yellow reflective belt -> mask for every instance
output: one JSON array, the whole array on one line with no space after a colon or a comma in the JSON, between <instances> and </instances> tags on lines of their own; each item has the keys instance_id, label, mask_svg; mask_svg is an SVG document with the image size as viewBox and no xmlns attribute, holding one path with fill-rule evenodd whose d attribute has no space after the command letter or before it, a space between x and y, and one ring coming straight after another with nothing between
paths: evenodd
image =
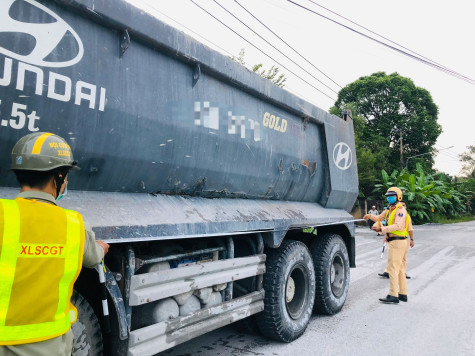
<instances>
[{"instance_id":1,"label":"yellow reflective belt","mask_svg":"<svg viewBox=\"0 0 475 356\"><path fill-rule=\"evenodd\" d=\"M20 229L18 228L20 224L20 214L18 206L16 202L12 200L8 200L0 199L0 204L3 204L3 223L4 227L3 232L3 243L1 251L0 262L0 326L4 326L10 300L10 295L14 280L15 265L17 257L17 252L19 247Z\"/></svg>"}]
</instances>

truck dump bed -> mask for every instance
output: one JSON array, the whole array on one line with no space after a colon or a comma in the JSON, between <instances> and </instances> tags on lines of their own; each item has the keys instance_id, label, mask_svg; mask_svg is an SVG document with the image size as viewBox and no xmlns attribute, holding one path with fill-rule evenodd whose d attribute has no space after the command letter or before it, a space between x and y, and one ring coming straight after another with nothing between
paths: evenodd
<instances>
[{"instance_id":1,"label":"truck dump bed","mask_svg":"<svg viewBox=\"0 0 475 356\"><path fill-rule=\"evenodd\" d=\"M0 40L0 150L0 196L12 198L16 193L14 176L9 170L11 149L19 138L33 131L53 132L65 138L70 144L81 170L70 175L71 193L62 201L62 205L80 211L95 229L97 238L112 241L234 234L253 230L274 232L273 245L278 245L282 236L290 228L331 223L352 219L349 214L358 192L357 172L352 119L337 118L264 79L235 62L124 1L118 0L87 0L25 1L3 0L0 5L3 24ZM352 224L346 224L353 236Z\"/></svg>"}]
</instances>

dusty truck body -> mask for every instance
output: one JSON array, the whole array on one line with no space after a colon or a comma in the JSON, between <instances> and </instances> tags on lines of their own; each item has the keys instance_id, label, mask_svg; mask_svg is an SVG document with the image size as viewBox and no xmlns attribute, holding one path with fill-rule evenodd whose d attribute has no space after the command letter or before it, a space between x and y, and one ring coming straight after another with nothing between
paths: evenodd
<instances>
[{"instance_id":1,"label":"dusty truck body","mask_svg":"<svg viewBox=\"0 0 475 356\"><path fill-rule=\"evenodd\" d=\"M9 152L20 137L31 132L53 132L67 139L82 170L70 174L69 192L59 205L79 211L95 231L96 237L112 245L104 263L109 319L104 314L97 272L84 268L76 284L73 300L81 313L74 327L76 352L141 355L151 355L237 320L240 326L253 329L272 339L289 342L303 334L313 311L332 315L342 308L349 287L349 268L355 265L354 226L348 213L357 197L357 173L352 119L335 117L282 89L122 0L59 0L55 1L1 0L0 11L2 27L0 32L0 198L14 198L18 190L10 165Z\"/></svg>"}]
</instances>

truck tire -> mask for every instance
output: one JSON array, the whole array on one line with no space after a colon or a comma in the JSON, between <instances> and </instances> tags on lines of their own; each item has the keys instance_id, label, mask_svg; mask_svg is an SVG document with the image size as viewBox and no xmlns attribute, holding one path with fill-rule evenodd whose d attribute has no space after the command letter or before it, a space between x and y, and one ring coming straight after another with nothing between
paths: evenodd
<instances>
[{"instance_id":1,"label":"truck tire","mask_svg":"<svg viewBox=\"0 0 475 356\"><path fill-rule=\"evenodd\" d=\"M77 309L78 313L77 321L71 326L74 337L72 356L93 356L102 355L103 351L103 340L100 325L97 316L96 316L92 307L78 292L73 291L71 302Z\"/></svg>"},{"instance_id":2,"label":"truck tire","mask_svg":"<svg viewBox=\"0 0 475 356\"><path fill-rule=\"evenodd\" d=\"M315 267L316 285L314 312L327 315L332 315L338 313L344 305L349 288L350 274L349 260L346 246L342 238L337 234L324 234L315 239L310 246L310 250Z\"/></svg>"},{"instance_id":3,"label":"truck tire","mask_svg":"<svg viewBox=\"0 0 475 356\"><path fill-rule=\"evenodd\" d=\"M311 317L315 294L315 274L311 255L306 245L298 241L290 240L285 240L278 249L268 250L263 284L265 292L264 305L264 311L255 315L259 329L264 336L277 341L290 342L301 336L304 332Z\"/></svg>"}]
</instances>

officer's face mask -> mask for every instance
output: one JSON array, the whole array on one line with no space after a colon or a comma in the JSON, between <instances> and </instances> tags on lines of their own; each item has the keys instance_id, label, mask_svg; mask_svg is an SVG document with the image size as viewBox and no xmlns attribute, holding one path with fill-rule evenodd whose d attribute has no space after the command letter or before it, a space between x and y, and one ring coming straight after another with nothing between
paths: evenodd
<instances>
[{"instance_id":1,"label":"officer's face mask","mask_svg":"<svg viewBox=\"0 0 475 356\"><path fill-rule=\"evenodd\" d=\"M63 197L67 195L67 189L68 181L65 182L65 187L63 192L56 198L56 201L58 201L63 198Z\"/></svg>"},{"instance_id":2,"label":"officer's face mask","mask_svg":"<svg viewBox=\"0 0 475 356\"><path fill-rule=\"evenodd\" d=\"M388 196L387 198L387 202L390 204L394 204L396 201L396 197L394 196Z\"/></svg>"}]
</instances>

